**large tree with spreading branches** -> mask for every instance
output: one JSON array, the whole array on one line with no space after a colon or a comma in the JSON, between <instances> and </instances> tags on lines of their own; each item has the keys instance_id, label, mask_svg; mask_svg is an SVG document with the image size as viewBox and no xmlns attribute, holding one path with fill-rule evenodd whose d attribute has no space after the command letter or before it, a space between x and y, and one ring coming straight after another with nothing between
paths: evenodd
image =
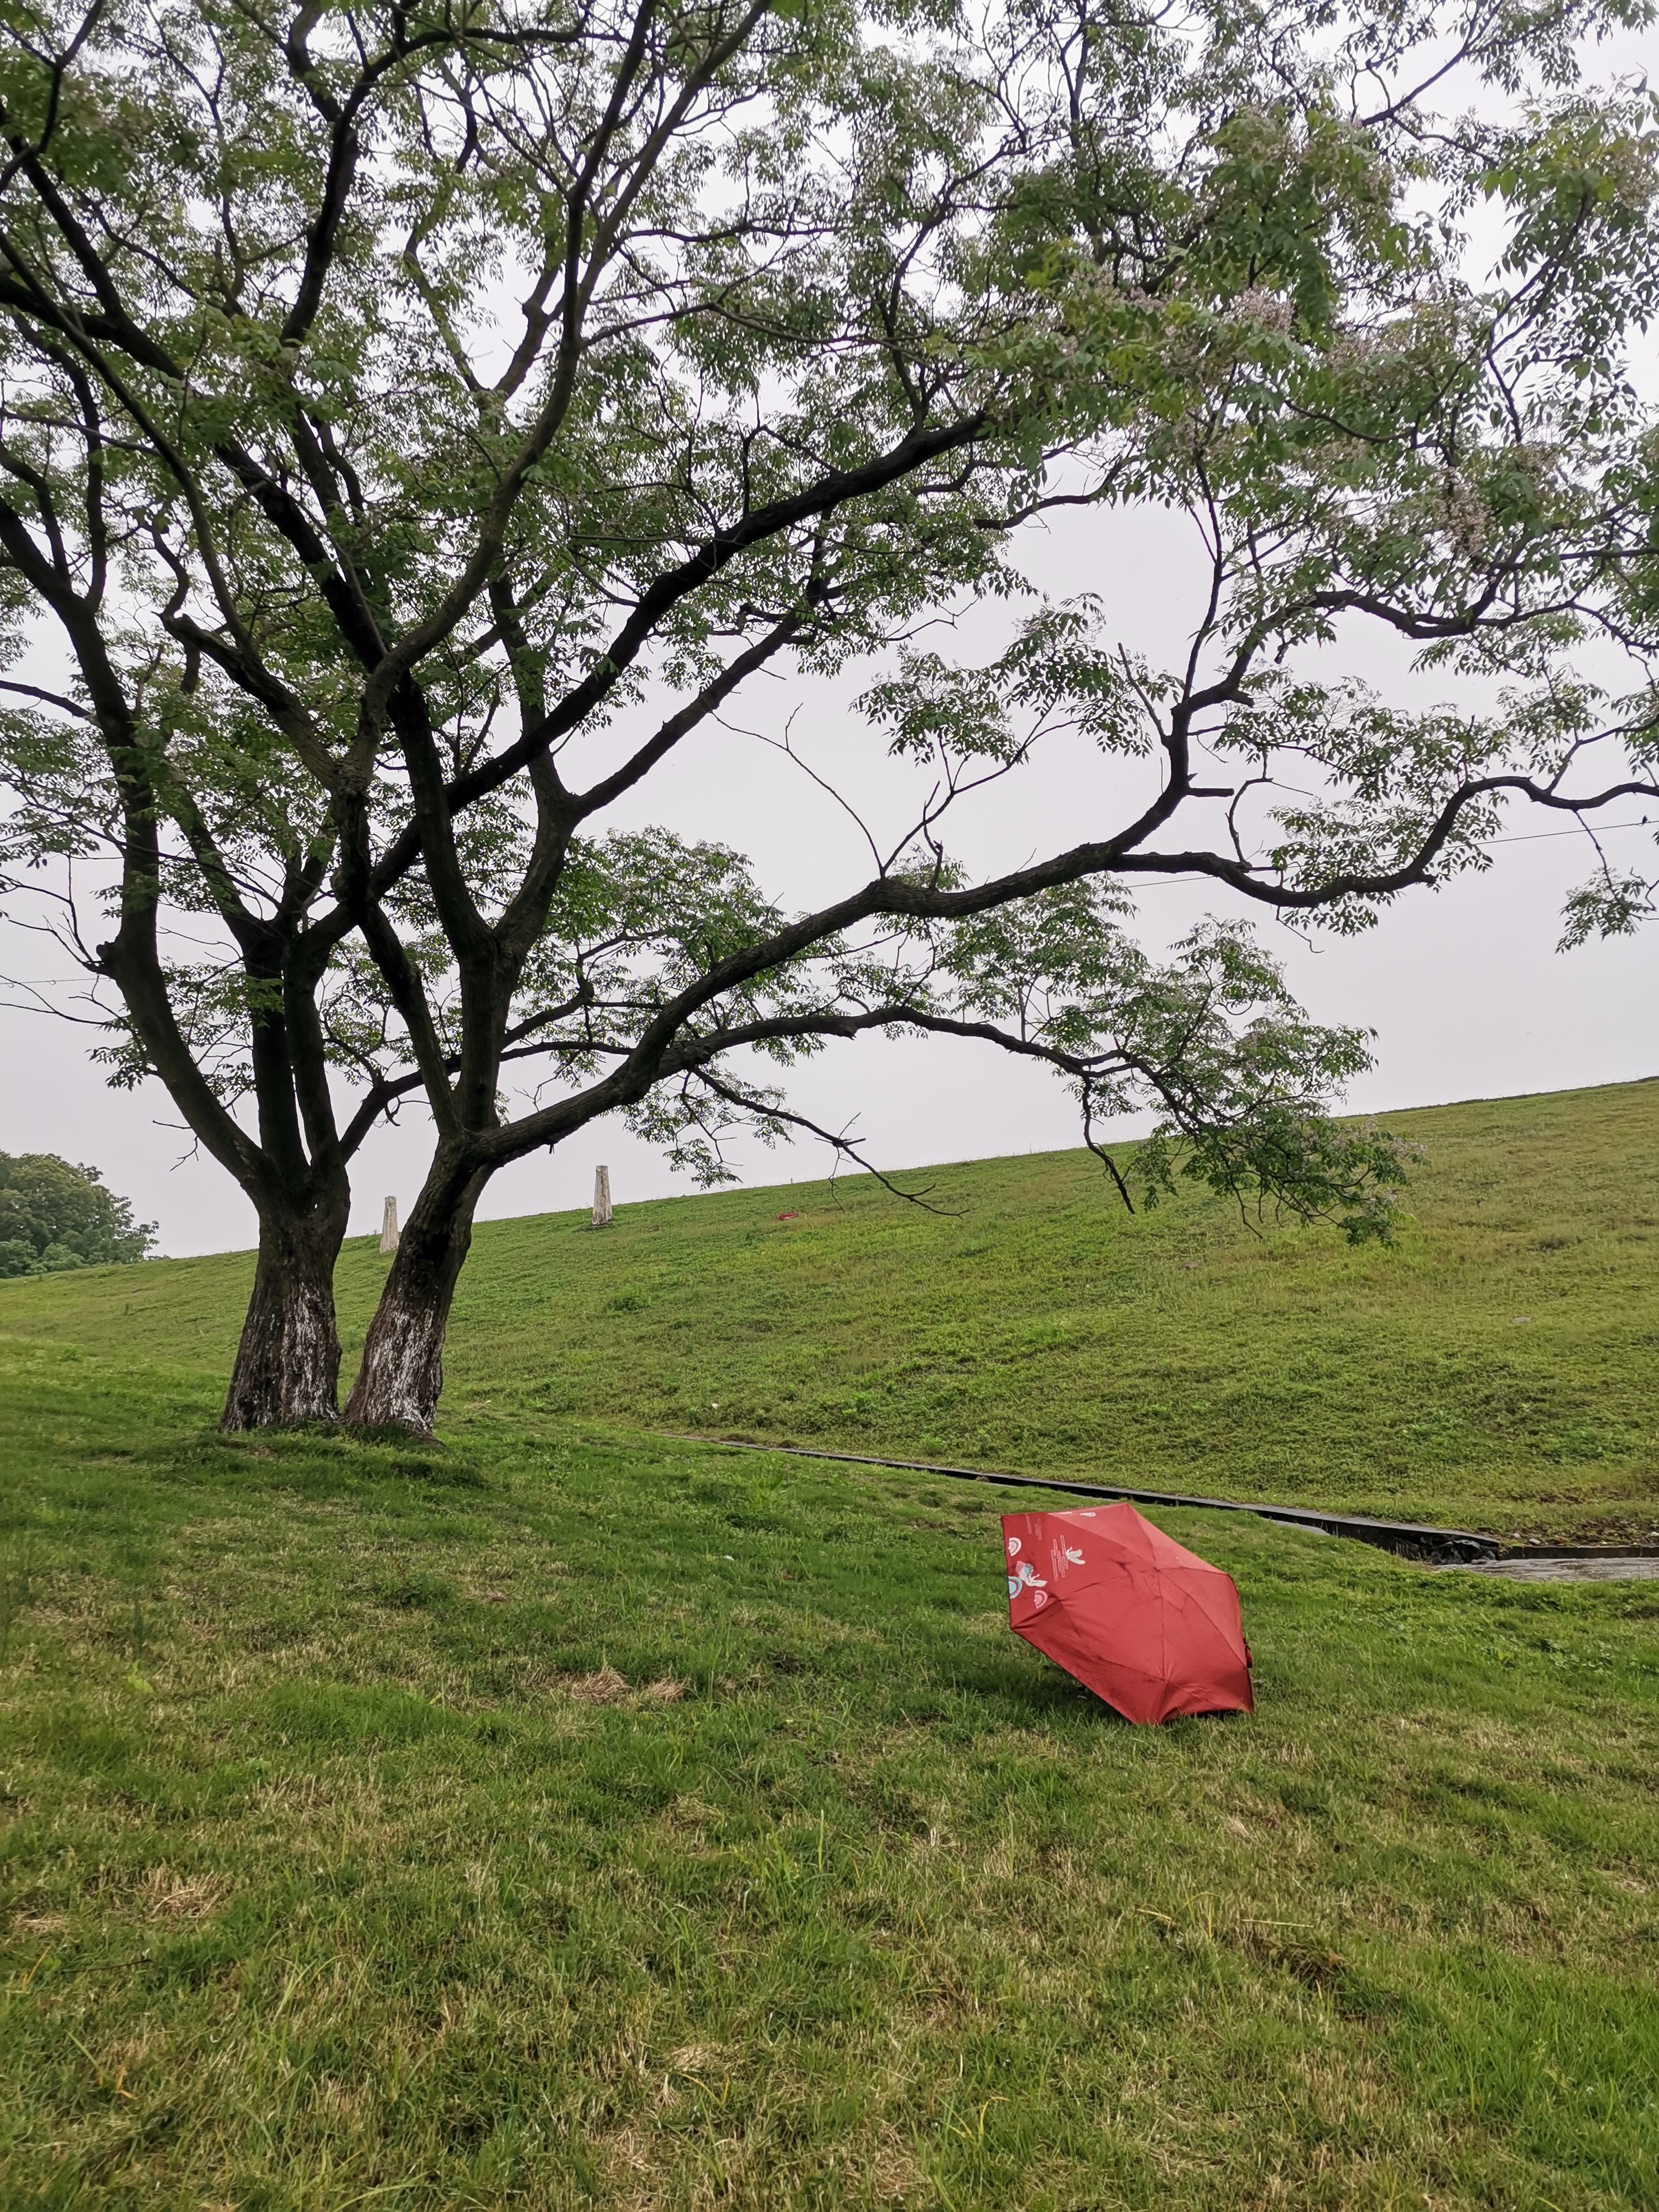
<instances>
[{"instance_id":1,"label":"large tree with spreading branches","mask_svg":"<svg viewBox=\"0 0 1659 2212\"><path fill-rule=\"evenodd\" d=\"M1364 1040L1310 1022L1239 921L1210 922L1154 960L1132 933L1135 884L1194 874L1266 913L1357 929L1405 890L1480 865L1510 803L1592 821L1624 796L1659 797L1648 656L1659 637L1654 438L1627 358L1655 300L1656 129L1645 94L1583 83L1587 41L1647 15L1644 0L1388 0L1335 12L1306 0L1146 11L1080 1L448 0L358 7L231 0L22 2L0 53L0 558L14 672L1 696L12 886L58 900L58 929L109 998L115 1079L155 1076L258 1212L260 1252L226 1424L332 1416L339 1356L331 1291L355 1152L380 1116L414 1099L431 1115L432 1158L370 1329L348 1418L429 1426L449 1307L480 1194L501 1166L618 1113L709 1176L736 1121L776 1136L805 1121L767 1069L861 1032L944 1033L1033 1059L1075 1087L1088 1128L1136 1106L1158 1110L1135 1174L1154 1196L1181 1172L1364 1235L1387 1230L1391 1147L1327 1117ZM795 685L818 726L802 788L835 805L838 727L881 732L891 794L916 803L833 896L809 908L728 847L647 819L650 789L773 677ZM1011 867L969 868L957 827L1046 744L1097 759L1044 851ZM1153 509L1191 519L1188 649L1159 665L1115 618L1111 562ZM1020 532L1058 507L1113 517L1088 592L1044 599L1026 584ZM1419 663L1389 697L1342 676L1346 639L1369 624ZM1569 933L1631 926L1648 886L1601 867L1574 902ZM942 652L929 627L970 617L977 651Z\"/></svg>"}]
</instances>

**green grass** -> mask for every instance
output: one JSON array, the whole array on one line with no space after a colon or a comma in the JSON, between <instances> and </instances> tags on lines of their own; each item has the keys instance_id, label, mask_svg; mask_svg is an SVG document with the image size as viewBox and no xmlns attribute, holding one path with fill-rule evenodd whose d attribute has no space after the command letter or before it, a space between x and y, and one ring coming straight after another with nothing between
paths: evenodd
<instances>
[{"instance_id":1,"label":"green grass","mask_svg":"<svg viewBox=\"0 0 1659 2212\"><path fill-rule=\"evenodd\" d=\"M700 1422L863 1445L919 1448L1400 1506L1489 1522L1498 1501L1550 1527L1650 1527L1649 1233L1659 1092L1640 1088L1401 1117L1431 1153L1401 1249L1356 1257L1324 1236L1247 1238L1212 1207L1121 1223L1071 1158L945 1170L957 1215L921 1217L869 1192L751 1194L625 1210L607 1237L558 1218L481 1231L458 1330L444 1442L430 1447L318 1435L222 1441L211 1431L245 1261L168 1262L0 1293L0 2204L331 2212L372 2207L927 2208L1607 2207L1659 2202L1659 1587L1515 1587L1259 1523L1170 1511L1158 1517L1238 1578L1257 1666L1255 1717L1129 1729L1006 1632L994 1497L945 1480L720 1454L644 1433ZM375 1262L353 1249L347 1301L360 1326ZM1618 1448L1564 1456L1568 1434Z\"/></svg>"},{"instance_id":2,"label":"green grass","mask_svg":"<svg viewBox=\"0 0 1659 2212\"><path fill-rule=\"evenodd\" d=\"M626 1206L602 1236L575 1212L481 1225L464 1277L449 1343L445 1419L603 1422L621 1432L691 1431L1121 1480L1137 1486L1299 1501L1534 1535L1644 1540L1659 1524L1659 1432L1652 1383L1659 1347L1659 1082L1389 1115L1387 1120L1422 1152L1397 1245L1350 1250L1334 1231L1250 1230L1218 1199L1125 1217L1085 1152L949 1166L912 1179L942 1212L908 1207L867 1179ZM245 1255L0 1285L0 1330L69 1344L121 1365L228 1374L251 1272ZM386 1264L364 1238L343 1254L339 1297L349 1367Z\"/></svg>"}]
</instances>

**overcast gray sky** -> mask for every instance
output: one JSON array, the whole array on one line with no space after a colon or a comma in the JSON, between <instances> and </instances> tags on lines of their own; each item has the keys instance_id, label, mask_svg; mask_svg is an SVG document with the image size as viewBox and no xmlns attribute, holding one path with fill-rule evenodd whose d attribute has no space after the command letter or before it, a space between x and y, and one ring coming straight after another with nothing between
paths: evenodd
<instances>
[{"instance_id":1,"label":"overcast gray sky","mask_svg":"<svg viewBox=\"0 0 1659 2212\"><path fill-rule=\"evenodd\" d=\"M1589 868L1586 842L1546 817L1516 813L1491 873L1401 900L1366 938L1308 940L1264 919L1261 927L1314 1015L1374 1029L1377 1066L1346 1101L1359 1111L1615 1081L1659 1073L1654 1024L1659 933L1558 955L1560 899ZM868 874L868 853L857 825L763 739L789 726L797 750L882 827L901 828L913 787L894 775L841 690L775 681L740 701L732 726L703 733L654 777L631 817L731 843L753 857L768 890L790 907L815 902ZM37 1015L0 1011L0 1150L47 1150L97 1164L177 1255L246 1246L254 1237L252 1212L229 1177L190 1146L161 1086L112 1093L88 1059L89 1033ZM831 1048L791 1078L792 1099L820 1122L853 1128L883 1168L1070 1146L1079 1141L1074 1107L1057 1079L987 1049L938 1040L893 1042L873 1038ZM1194 576L1187 526L1164 516L1067 518L1030 544L1026 571L1051 592L1097 592L1127 641L1156 661L1182 643ZM958 830L956 847L975 869L1009 865L1103 831L1121 819L1135 780L1156 771L1061 744L986 796ZM618 1203L686 1188L653 1152L608 1121L499 1176L480 1210L486 1218L586 1204L597 1162L609 1164ZM416 1113L369 1141L354 1169L354 1231L376 1228L387 1192L407 1211L420 1182L428 1136ZM1151 884L1140 897L1141 933L1157 946L1204 916L1243 906L1201 882ZM1396 649L1356 631L1342 637L1336 659L1392 696L1426 694ZM822 1148L805 1143L775 1153L748 1139L734 1155L750 1182L817 1177L830 1164ZM997 616L937 636L939 649L972 659L995 650ZM1653 829L1615 830L1608 848L1641 866L1651 856Z\"/></svg>"}]
</instances>

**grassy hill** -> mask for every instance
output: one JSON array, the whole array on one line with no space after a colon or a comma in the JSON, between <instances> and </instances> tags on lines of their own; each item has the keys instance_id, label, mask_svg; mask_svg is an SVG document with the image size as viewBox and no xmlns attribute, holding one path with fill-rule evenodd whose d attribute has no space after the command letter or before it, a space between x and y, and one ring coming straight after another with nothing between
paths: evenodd
<instances>
[{"instance_id":1,"label":"grassy hill","mask_svg":"<svg viewBox=\"0 0 1659 2212\"><path fill-rule=\"evenodd\" d=\"M1249 1226L1218 1200L1190 1200L1129 1218L1085 1152L948 1166L908 1179L939 1212L907 1206L867 1179L624 1206L599 1237L574 1212L483 1224L463 1280L447 1359L451 1429L483 1418L541 1433L569 1424L711 1432L1125 1480L1139 1486L1284 1498L1530 1534L1644 1540L1659 1523L1659 1082L1436 1109L1386 1117L1422 1154L1396 1246L1351 1252L1334 1231ZM75 1346L90 1356L219 1377L228 1373L250 1272L245 1255L0 1285L0 1332ZM366 1238L348 1246L339 1275L349 1367L386 1265Z\"/></svg>"},{"instance_id":2,"label":"grassy hill","mask_svg":"<svg viewBox=\"0 0 1659 2212\"><path fill-rule=\"evenodd\" d=\"M442 1443L214 1433L246 1260L161 1263L0 1289L0 2204L131 2212L1607 2212L1659 2203L1659 1593L1652 1583L1533 1587L1421 1567L1295 1529L1192 1511L1158 1517L1237 1578L1255 1658L1255 1714L1132 1730L1007 1632L996 1496L939 1479L720 1453L648 1433L694 1424L1354 1500L1558 1528L1650 1526L1655 1090L1638 1087L1400 1117L1429 1154L1399 1249L1356 1256L1324 1235L1253 1237L1206 1204L1125 1222L1072 1156L940 1170L934 1218L873 1191L749 1193L626 1209L602 1237L565 1216L481 1231L458 1323ZM345 1264L346 1309L361 1327L381 1263L359 1246Z\"/></svg>"}]
</instances>

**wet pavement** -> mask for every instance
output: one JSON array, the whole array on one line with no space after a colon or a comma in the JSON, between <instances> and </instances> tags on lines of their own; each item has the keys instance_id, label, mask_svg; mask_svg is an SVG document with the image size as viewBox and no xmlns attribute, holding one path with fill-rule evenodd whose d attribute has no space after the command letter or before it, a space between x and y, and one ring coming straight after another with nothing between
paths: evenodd
<instances>
[{"instance_id":1,"label":"wet pavement","mask_svg":"<svg viewBox=\"0 0 1659 2212\"><path fill-rule=\"evenodd\" d=\"M1580 1583L1659 1578L1659 1553L1613 1553L1533 1558L1522 1557L1455 1564L1440 1571L1479 1573L1530 1583Z\"/></svg>"}]
</instances>

